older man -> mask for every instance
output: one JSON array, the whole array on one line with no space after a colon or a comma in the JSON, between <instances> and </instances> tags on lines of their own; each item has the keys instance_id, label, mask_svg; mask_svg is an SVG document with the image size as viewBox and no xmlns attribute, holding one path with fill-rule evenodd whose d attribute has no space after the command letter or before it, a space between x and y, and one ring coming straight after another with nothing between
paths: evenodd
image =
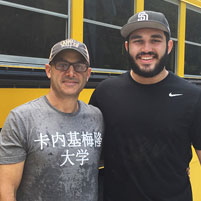
<instances>
[{"instance_id":1,"label":"older man","mask_svg":"<svg viewBox=\"0 0 201 201\"><path fill-rule=\"evenodd\" d=\"M72 39L68 39L55 44L52 48L49 59L49 64L46 64L46 73L51 82L49 94L18 107L11 111L2 129L0 136L0 201L65 201L96 201L98 196L97 189L98 165L100 153L103 130L103 120L102 115L99 109L86 104L78 99L79 94L84 87L91 73L91 69L89 66L89 56L87 48L84 44Z\"/></svg>"}]
</instances>

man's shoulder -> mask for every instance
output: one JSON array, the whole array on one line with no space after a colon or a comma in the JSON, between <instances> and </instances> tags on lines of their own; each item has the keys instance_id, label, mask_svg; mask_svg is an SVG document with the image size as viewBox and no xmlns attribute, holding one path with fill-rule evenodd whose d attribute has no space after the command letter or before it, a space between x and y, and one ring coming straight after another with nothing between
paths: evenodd
<instances>
[{"instance_id":1,"label":"man's shoulder","mask_svg":"<svg viewBox=\"0 0 201 201\"><path fill-rule=\"evenodd\" d=\"M97 88L113 87L117 86L126 81L128 76L128 72L121 74L113 76L114 77L110 77L106 79L101 82L100 83Z\"/></svg>"},{"instance_id":2,"label":"man's shoulder","mask_svg":"<svg viewBox=\"0 0 201 201\"><path fill-rule=\"evenodd\" d=\"M102 117L102 113L99 108L90 104L86 104L86 103L80 100L80 102L79 100L82 109L86 112L93 115L94 114L101 115Z\"/></svg>"},{"instance_id":3,"label":"man's shoulder","mask_svg":"<svg viewBox=\"0 0 201 201\"><path fill-rule=\"evenodd\" d=\"M29 111L34 110L38 107L40 107L41 104L45 101L44 98L45 97L39 97L39 98L32 100L23 104L18 106L10 111L13 113L19 113L24 112L28 113Z\"/></svg>"},{"instance_id":4,"label":"man's shoulder","mask_svg":"<svg viewBox=\"0 0 201 201\"><path fill-rule=\"evenodd\" d=\"M94 122L100 125L103 125L103 115L99 108L90 104L87 104L82 101L78 101L80 102L81 109L81 113L80 113L82 117L84 115L85 116L85 120L90 119L91 119L90 122Z\"/></svg>"},{"instance_id":5,"label":"man's shoulder","mask_svg":"<svg viewBox=\"0 0 201 201\"><path fill-rule=\"evenodd\" d=\"M172 73L170 73L171 79L172 84L174 84L178 87L180 87L186 90L187 91L189 91L201 93L201 87L200 87L193 83L187 80L176 75Z\"/></svg>"}]
</instances>

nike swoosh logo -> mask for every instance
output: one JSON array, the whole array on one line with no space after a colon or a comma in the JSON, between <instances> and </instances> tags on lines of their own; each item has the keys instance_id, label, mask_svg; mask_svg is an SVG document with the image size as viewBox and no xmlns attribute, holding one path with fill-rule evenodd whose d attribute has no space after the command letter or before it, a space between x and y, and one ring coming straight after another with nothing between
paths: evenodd
<instances>
[{"instance_id":1,"label":"nike swoosh logo","mask_svg":"<svg viewBox=\"0 0 201 201\"><path fill-rule=\"evenodd\" d=\"M169 92L169 97L171 97L182 96L184 94L174 94L171 92L170 94Z\"/></svg>"}]
</instances>

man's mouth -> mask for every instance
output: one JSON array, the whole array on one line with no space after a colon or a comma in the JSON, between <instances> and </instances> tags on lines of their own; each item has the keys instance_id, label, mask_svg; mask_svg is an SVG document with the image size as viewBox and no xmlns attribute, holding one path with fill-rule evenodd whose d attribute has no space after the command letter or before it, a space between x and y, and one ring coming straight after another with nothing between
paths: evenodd
<instances>
[{"instance_id":1,"label":"man's mouth","mask_svg":"<svg viewBox=\"0 0 201 201\"><path fill-rule=\"evenodd\" d=\"M146 61L151 60L155 57L149 56L141 56L141 59Z\"/></svg>"},{"instance_id":2,"label":"man's mouth","mask_svg":"<svg viewBox=\"0 0 201 201\"><path fill-rule=\"evenodd\" d=\"M79 81L73 80L62 80L62 83L69 85L76 85L78 82Z\"/></svg>"},{"instance_id":3,"label":"man's mouth","mask_svg":"<svg viewBox=\"0 0 201 201\"><path fill-rule=\"evenodd\" d=\"M147 61L154 59L157 59L158 57L158 55L156 53L152 52L144 53L146 52L142 52L138 54L137 53L136 59L139 59Z\"/></svg>"}]
</instances>

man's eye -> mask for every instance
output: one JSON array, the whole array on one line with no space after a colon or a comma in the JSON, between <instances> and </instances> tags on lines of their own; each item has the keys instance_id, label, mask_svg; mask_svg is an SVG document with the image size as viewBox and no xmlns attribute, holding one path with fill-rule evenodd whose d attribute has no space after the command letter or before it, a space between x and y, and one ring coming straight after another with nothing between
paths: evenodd
<instances>
[{"instance_id":1,"label":"man's eye","mask_svg":"<svg viewBox=\"0 0 201 201\"><path fill-rule=\"evenodd\" d=\"M134 40L133 43L142 43L144 41L140 40Z\"/></svg>"},{"instance_id":2,"label":"man's eye","mask_svg":"<svg viewBox=\"0 0 201 201\"><path fill-rule=\"evenodd\" d=\"M61 66L66 66L66 64L64 63L62 63Z\"/></svg>"},{"instance_id":3,"label":"man's eye","mask_svg":"<svg viewBox=\"0 0 201 201\"><path fill-rule=\"evenodd\" d=\"M80 63L73 64L77 67L81 67L84 66Z\"/></svg>"},{"instance_id":4,"label":"man's eye","mask_svg":"<svg viewBox=\"0 0 201 201\"><path fill-rule=\"evenodd\" d=\"M60 68L61 67L65 67L69 65L66 63L59 63Z\"/></svg>"},{"instance_id":5,"label":"man's eye","mask_svg":"<svg viewBox=\"0 0 201 201\"><path fill-rule=\"evenodd\" d=\"M83 64L81 63L77 63L73 65L75 66L74 67L78 69L79 68L83 68Z\"/></svg>"},{"instance_id":6,"label":"man's eye","mask_svg":"<svg viewBox=\"0 0 201 201\"><path fill-rule=\"evenodd\" d=\"M162 40L158 40L156 39L151 41L154 43L162 42L160 41Z\"/></svg>"}]
</instances>

